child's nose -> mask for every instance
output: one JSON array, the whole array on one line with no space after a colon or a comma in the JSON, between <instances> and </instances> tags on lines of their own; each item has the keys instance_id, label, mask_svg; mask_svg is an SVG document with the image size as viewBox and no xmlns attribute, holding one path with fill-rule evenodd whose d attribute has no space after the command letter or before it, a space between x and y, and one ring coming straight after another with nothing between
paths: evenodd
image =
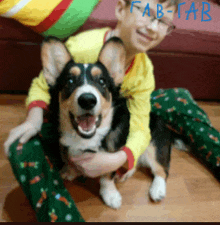
<instances>
[{"instance_id":1,"label":"child's nose","mask_svg":"<svg viewBox=\"0 0 220 225\"><path fill-rule=\"evenodd\" d=\"M147 26L148 28L149 29L155 32L158 32L159 30L159 21L157 19L153 19L155 20L153 21Z\"/></svg>"}]
</instances>

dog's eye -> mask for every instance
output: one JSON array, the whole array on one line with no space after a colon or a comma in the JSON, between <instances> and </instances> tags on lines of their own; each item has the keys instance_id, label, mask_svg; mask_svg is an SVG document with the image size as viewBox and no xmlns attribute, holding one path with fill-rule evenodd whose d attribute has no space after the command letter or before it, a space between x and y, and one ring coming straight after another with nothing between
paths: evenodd
<instances>
[{"instance_id":1,"label":"dog's eye","mask_svg":"<svg viewBox=\"0 0 220 225\"><path fill-rule=\"evenodd\" d=\"M104 78L100 78L99 80L99 84L100 83L102 87L106 87L106 84Z\"/></svg>"}]
</instances>

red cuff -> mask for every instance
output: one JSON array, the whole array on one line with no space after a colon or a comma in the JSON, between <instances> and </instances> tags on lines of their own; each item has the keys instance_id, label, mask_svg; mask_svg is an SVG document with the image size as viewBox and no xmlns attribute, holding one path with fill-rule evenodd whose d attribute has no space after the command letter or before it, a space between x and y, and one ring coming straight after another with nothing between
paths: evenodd
<instances>
[{"instance_id":1,"label":"red cuff","mask_svg":"<svg viewBox=\"0 0 220 225\"><path fill-rule=\"evenodd\" d=\"M127 171L126 169L122 167L117 170L116 172L119 177L120 177L130 170L134 167L134 158L133 154L129 148L125 146L120 149L120 150L124 151L127 155L128 169Z\"/></svg>"},{"instance_id":2,"label":"red cuff","mask_svg":"<svg viewBox=\"0 0 220 225\"><path fill-rule=\"evenodd\" d=\"M122 167L120 168L116 171L116 174L121 178L127 171L128 173L128 170Z\"/></svg>"},{"instance_id":3,"label":"red cuff","mask_svg":"<svg viewBox=\"0 0 220 225\"><path fill-rule=\"evenodd\" d=\"M28 111L29 110L34 107L39 107L45 110L48 110L48 105L43 101L34 101L30 103L28 107Z\"/></svg>"},{"instance_id":4,"label":"red cuff","mask_svg":"<svg viewBox=\"0 0 220 225\"><path fill-rule=\"evenodd\" d=\"M128 170L132 169L134 166L134 157L132 151L127 147L125 146L120 149L120 150L124 151L127 155L128 166Z\"/></svg>"}]
</instances>

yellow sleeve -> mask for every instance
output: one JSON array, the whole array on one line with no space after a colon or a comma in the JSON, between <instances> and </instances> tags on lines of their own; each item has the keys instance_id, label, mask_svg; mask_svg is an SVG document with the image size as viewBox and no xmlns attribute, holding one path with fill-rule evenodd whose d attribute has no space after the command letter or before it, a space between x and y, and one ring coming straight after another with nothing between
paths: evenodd
<instances>
[{"instance_id":1,"label":"yellow sleeve","mask_svg":"<svg viewBox=\"0 0 220 225\"><path fill-rule=\"evenodd\" d=\"M42 101L46 103L46 105L49 105L51 97L50 96L49 91L49 87L43 74L43 71L41 71L38 77L34 78L32 81L31 86L29 89L28 96L26 100L26 104L27 108L32 102L38 101Z\"/></svg>"},{"instance_id":2,"label":"yellow sleeve","mask_svg":"<svg viewBox=\"0 0 220 225\"><path fill-rule=\"evenodd\" d=\"M150 97L155 88L155 81L153 73L153 66L150 60L148 63L149 67L147 73L143 74L141 78L137 84L134 88L134 92L129 93L129 97L127 101L127 105L130 113L130 125L128 138L124 148L123 149L127 153L128 159L128 166L131 170L137 163L137 161L141 154L145 151L149 144L151 139L150 126L149 128L151 106L150 101Z\"/></svg>"}]
</instances>

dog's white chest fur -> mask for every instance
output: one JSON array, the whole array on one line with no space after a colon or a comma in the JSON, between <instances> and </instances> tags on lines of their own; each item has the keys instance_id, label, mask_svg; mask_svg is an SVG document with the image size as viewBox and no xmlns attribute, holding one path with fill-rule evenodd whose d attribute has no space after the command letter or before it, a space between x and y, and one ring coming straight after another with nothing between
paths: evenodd
<instances>
[{"instance_id":1,"label":"dog's white chest fur","mask_svg":"<svg viewBox=\"0 0 220 225\"><path fill-rule=\"evenodd\" d=\"M82 154L84 150L89 149L96 151L98 151L101 146L101 142L103 138L108 132L110 128L110 125L109 127L99 128L97 129L96 133L93 137L89 139L85 139L78 135L75 130L74 130L72 134L68 133L65 134L61 137L60 142L65 146L69 148L69 155L72 156L80 155Z\"/></svg>"}]
</instances>

